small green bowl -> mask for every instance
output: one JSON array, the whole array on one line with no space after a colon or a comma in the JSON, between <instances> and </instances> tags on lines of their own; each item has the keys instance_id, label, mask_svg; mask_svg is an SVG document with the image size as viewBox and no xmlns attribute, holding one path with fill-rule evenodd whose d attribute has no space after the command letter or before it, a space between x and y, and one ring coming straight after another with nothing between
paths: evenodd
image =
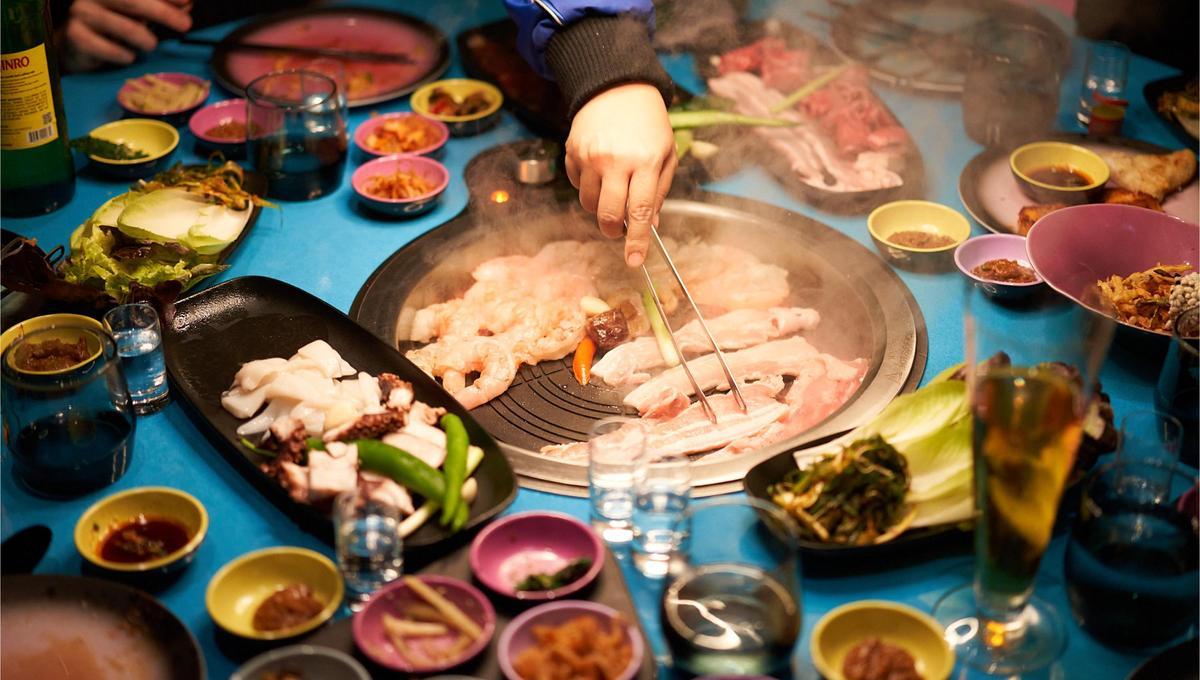
<instances>
[{"instance_id":1,"label":"small green bowl","mask_svg":"<svg viewBox=\"0 0 1200 680\"><path fill-rule=\"evenodd\" d=\"M1052 203L1075 205L1099 201L1110 175L1110 170L1104 160L1096 153L1081 146L1063 142L1043 141L1030 143L1017 148L1011 153L1009 161L1010 169L1022 192L1032 200L1046 204ZM1077 187L1063 187L1034 180L1028 175L1036 170L1050 166L1065 166L1080 172L1092 180L1090 184Z\"/></svg>"},{"instance_id":2,"label":"small green bowl","mask_svg":"<svg viewBox=\"0 0 1200 680\"><path fill-rule=\"evenodd\" d=\"M345 588L341 575L331 560L315 551L296 547L275 547L248 553L226 564L210 580L206 593L206 607L213 620L223 629L234 635L255 640L277 640L294 637L317 628L332 617L342 602ZM280 589L295 583L305 583L317 598L326 603L323 610L316 616L293 628L275 631L261 631L253 627L254 614L263 601Z\"/></svg>"},{"instance_id":3,"label":"small green bowl","mask_svg":"<svg viewBox=\"0 0 1200 680\"><path fill-rule=\"evenodd\" d=\"M484 81L469 79L447 79L433 82L419 88L412 94L411 103L413 111L425 117L444 123L447 127L451 136L460 137L478 134L489 129L499 122L500 115L499 111L503 101L503 96L500 90L493 85ZM457 99L467 96L477 91L482 91L489 100L489 106L481 112L465 116L451 116L434 113L429 110L429 101L431 93L440 87Z\"/></svg>"},{"instance_id":4,"label":"small green bowl","mask_svg":"<svg viewBox=\"0 0 1200 680\"><path fill-rule=\"evenodd\" d=\"M921 200L902 200L884 204L872 211L867 218L867 226L874 243L881 254L890 264L906 269L929 272L946 271L954 269L953 250L970 236L970 224L961 213L945 205ZM915 231L948 237L952 242L933 248L920 248L896 244L889 240L895 233L905 231Z\"/></svg>"},{"instance_id":5,"label":"small green bowl","mask_svg":"<svg viewBox=\"0 0 1200 680\"><path fill-rule=\"evenodd\" d=\"M188 493L169 487L139 487L115 494L102 499L90 507L82 514L75 527L74 538L76 548L82 557L103 570L127 573L150 573L167 574L176 572L189 564L205 538L209 522L207 513L201 502ZM176 521L185 527L190 540L178 550L155 560L137 563L110 562L99 555L100 546L111 530L135 518L140 515L160 517Z\"/></svg>"},{"instance_id":6,"label":"small green bowl","mask_svg":"<svg viewBox=\"0 0 1200 680\"><path fill-rule=\"evenodd\" d=\"M845 680L842 671L844 659L854 646L869 638L877 638L887 643L904 648L914 659L917 672L926 680L946 680L952 672L955 661L954 652L944 638L942 630L934 619L913 607L883 600L865 600L847 604L828 612L813 629L810 642L810 655L817 670L825 680Z\"/></svg>"},{"instance_id":7,"label":"small green bowl","mask_svg":"<svg viewBox=\"0 0 1200 680\"><path fill-rule=\"evenodd\" d=\"M91 136L117 143L125 143L148 154L146 158L122 160L106 159L89 153L88 157L98 171L112 177L124 179L133 179L147 177L166 168L180 140L179 134L175 127L163 121L146 118L129 118L104 124L90 131Z\"/></svg>"}]
</instances>

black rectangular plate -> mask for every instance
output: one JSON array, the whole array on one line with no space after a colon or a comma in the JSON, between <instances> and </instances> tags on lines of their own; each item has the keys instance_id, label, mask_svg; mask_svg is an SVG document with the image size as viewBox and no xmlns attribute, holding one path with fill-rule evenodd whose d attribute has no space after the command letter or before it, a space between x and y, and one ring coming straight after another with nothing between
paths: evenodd
<instances>
[{"instance_id":1,"label":"black rectangular plate","mask_svg":"<svg viewBox=\"0 0 1200 680\"><path fill-rule=\"evenodd\" d=\"M445 675L459 674L490 679L503 678L498 662L497 643L503 631L514 617L538 603L524 603L494 595L478 582L473 583L492 600L497 616L495 634L487 648L473 660L450 671L446 671ZM606 546L604 564L595 582L573 599L584 599L608 606L622 614L641 630L636 608L621 572L618 562ZM321 629L301 642L333 648L354 656L365 666L373 677L392 677L395 673L373 663L357 649L353 639L352 618L346 618ZM462 549L422 569L420 574L449 576L471 582L472 574L469 562L469 550ZM645 651L641 669L636 677L640 680L653 680L657 674L654 656L642 630Z\"/></svg>"},{"instance_id":2,"label":"black rectangular plate","mask_svg":"<svg viewBox=\"0 0 1200 680\"><path fill-rule=\"evenodd\" d=\"M511 503L516 493L516 481L510 465L493 440L448 393L394 349L326 303L294 286L271 278L251 276L233 279L178 301L173 322L164 329L166 365L173 392L211 442L248 481L303 528L332 545L333 533L330 517L310 506L293 501L279 484L259 470L257 460L241 446L235 430L242 421L229 414L220 404L221 393L228 389L237 370L247 361L272 357L289 357L300 347L316 339L326 340L357 370L374 374L389 371L412 383L416 399L459 415L465 423L471 442L485 450L484 458L474 475L480 487L466 529L453 537L431 520L406 540L406 552L415 560L430 559L465 540L470 531L488 521Z\"/></svg>"}]
</instances>

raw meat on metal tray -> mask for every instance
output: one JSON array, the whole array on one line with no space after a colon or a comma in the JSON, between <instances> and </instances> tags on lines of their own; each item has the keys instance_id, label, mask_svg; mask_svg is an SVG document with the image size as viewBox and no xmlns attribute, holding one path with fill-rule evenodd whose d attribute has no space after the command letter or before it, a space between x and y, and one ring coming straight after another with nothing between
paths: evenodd
<instances>
[{"instance_id":1,"label":"raw meat on metal tray","mask_svg":"<svg viewBox=\"0 0 1200 680\"><path fill-rule=\"evenodd\" d=\"M736 350L756 345L777 338L815 328L821 319L816 310L798 307L775 307L768 309L740 309L707 320L708 327L722 350ZM650 370L665 366L661 351L656 340L651 337L641 337L610 350L592 367L591 374L611 386L637 385L651 379ZM693 320L676 331L675 335L682 352L689 355L708 354L711 350L711 345L697 321Z\"/></svg>"}]
</instances>

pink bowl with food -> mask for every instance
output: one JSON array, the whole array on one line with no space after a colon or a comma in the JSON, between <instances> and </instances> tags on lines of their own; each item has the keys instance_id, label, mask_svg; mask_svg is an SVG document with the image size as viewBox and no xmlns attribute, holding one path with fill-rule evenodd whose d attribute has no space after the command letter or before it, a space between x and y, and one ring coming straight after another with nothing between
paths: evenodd
<instances>
[{"instance_id":1,"label":"pink bowl with food","mask_svg":"<svg viewBox=\"0 0 1200 680\"><path fill-rule=\"evenodd\" d=\"M370 117L356 128L354 135L355 145L365 154L371 157L378 157L397 154L406 154L422 156L438 156L443 149L450 135L448 127L440 121L427 118L412 112L397 112ZM386 142L379 138L387 136L385 128L397 124L407 126L423 126L427 131L428 143L410 148L391 150L386 148L381 150L372 145L372 136L376 137L376 145Z\"/></svg>"},{"instance_id":2,"label":"pink bowl with food","mask_svg":"<svg viewBox=\"0 0 1200 680\"><path fill-rule=\"evenodd\" d=\"M987 278L976 273L976 268L996 260L1009 260L1026 269L1031 267L1026 249L1026 238L1015 234L988 234L967 239L955 249L954 260L961 273L986 293L998 298L1015 299L1026 296L1041 287L1044 281L1033 271L1034 280L1029 282L1001 281Z\"/></svg>"},{"instance_id":3,"label":"pink bowl with food","mask_svg":"<svg viewBox=\"0 0 1200 680\"><path fill-rule=\"evenodd\" d=\"M604 549L597 535L583 522L562 513L535 511L512 515L492 523L477 535L470 548L469 559L474 576L489 589L504 596L531 601L558 599L578 592L594 581L603 566ZM530 576L553 574L580 558L590 560L590 565L576 578L558 587L544 590L518 590L516 586Z\"/></svg>"},{"instance_id":4,"label":"pink bowl with food","mask_svg":"<svg viewBox=\"0 0 1200 680\"><path fill-rule=\"evenodd\" d=\"M187 119L187 115L199 108L207 99L211 90L211 83L201 77L181 72L159 72L147 74L127 80L117 93L117 101L124 110L136 116L149 117L164 119L178 126ZM138 92L152 86L155 79L173 86L193 85L192 93L186 102L175 106L145 106L138 102Z\"/></svg>"},{"instance_id":5,"label":"pink bowl with food","mask_svg":"<svg viewBox=\"0 0 1200 680\"><path fill-rule=\"evenodd\" d=\"M487 647L495 633L496 615L491 603L478 589L459 579L434 575L420 575L415 578L447 601L478 628L478 635L473 637L452 625L448 619L434 623L442 626L446 632L430 634L428 630L410 637L401 636L399 641L406 648L401 652L388 628L395 630L395 620L404 621L403 625L430 623L427 611L440 609L419 594L407 583L407 578L396 581L376 592L363 609L353 617L352 628L355 644L370 659L381 666L404 673L428 674L453 668L475 657ZM470 640L464 645L461 639L465 636ZM390 617L391 622L385 622L385 616Z\"/></svg>"},{"instance_id":6,"label":"pink bowl with food","mask_svg":"<svg viewBox=\"0 0 1200 680\"><path fill-rule=\"evenodd\" d=\"M352 175L352 186L362 202L372 209L387 215L402 217L412 217L428 211L434 207L449 184L449 172L442 164L434 160L420 156L398 154L375 159L360 166ZM387 194L387 179L405 176L419 179L426 190L410 196L400 196L395 193ZM382 183L377 185L377 177Z\"/></svg>"},{"instance_id":7,"label":"pink bowl with food","mask_svg":"<svg viewBox=\"0 0 1200 680\"><path fill-rule=\"evenodd\" d=\"M195 112L189 120L189 129L194 137L210 145L238 145L243 144L247 141L246 118L246 100L241 98L220 101L204 107ZM223 126L241 126L241 135L217 136L210 134L214 129Z\"/></svg>"},{"instance_id":8,"label":"pink bowl with food","mask_svg":"<svg viewBox=\"0 0 1200 680\"><path fill-rule=\"evenodd\" d=\"M1161 265L1189 264L1195 270L1200 263L1200 226L1168 214L1138 207L1112 204L1090 204L1061 209L1042 217L1029 232L1026 245L1032 266L1050 287L1079 304L1098 313L1108 314L1099 300L1096 283L1113 275L1125 276ZM1170 333L1142 329L1128 324L1121 324L1148 333L1166 336Z\"/></svg>"},{"instance_id":9,"label":"pink bowl with food","mask_svg":"<svg viewBox=\"0 0 1200 680\"><path fill-rule=\"evenodd\" d=\"M632 680L640 669L644 653L644 645L642 637L635 625L610 607L597 603L578 600L568 600L542 604L523 613L511 621L502 633L497 645L497 654L500 668L508 680L524 680L515 667L516 660L524 650L536 644L533 628L541 626L558 627L580 617L591 617L596 619L603 630L607 631L614 621L622 621L624 630L625 640L630 646L631 657L625 668L614 680Z\"/></svg>"}]
</instances>

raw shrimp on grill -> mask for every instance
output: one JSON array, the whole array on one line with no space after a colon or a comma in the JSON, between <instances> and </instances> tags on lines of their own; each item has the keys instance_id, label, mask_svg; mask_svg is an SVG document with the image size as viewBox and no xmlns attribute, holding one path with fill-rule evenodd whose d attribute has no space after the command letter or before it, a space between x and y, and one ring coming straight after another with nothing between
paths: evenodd
<instances>
[{"instance_id":1,"label":"raw shrimp on grill","mask_svg":"<svg viewBox=\"0 0 1200 680\"><path fill-rule=\"evenodd\" d=\"M443 385L465 408L470 409L486 402L504 392L513 381L518 364L512 353L505 345L493 338L477 337L466 339L456 339L450 344L439 342L407 353L408 358L426 372L443 379ZM474 372L479 374L470 385L466 385L466 377Z\"/></svg>"}]
</instances>

